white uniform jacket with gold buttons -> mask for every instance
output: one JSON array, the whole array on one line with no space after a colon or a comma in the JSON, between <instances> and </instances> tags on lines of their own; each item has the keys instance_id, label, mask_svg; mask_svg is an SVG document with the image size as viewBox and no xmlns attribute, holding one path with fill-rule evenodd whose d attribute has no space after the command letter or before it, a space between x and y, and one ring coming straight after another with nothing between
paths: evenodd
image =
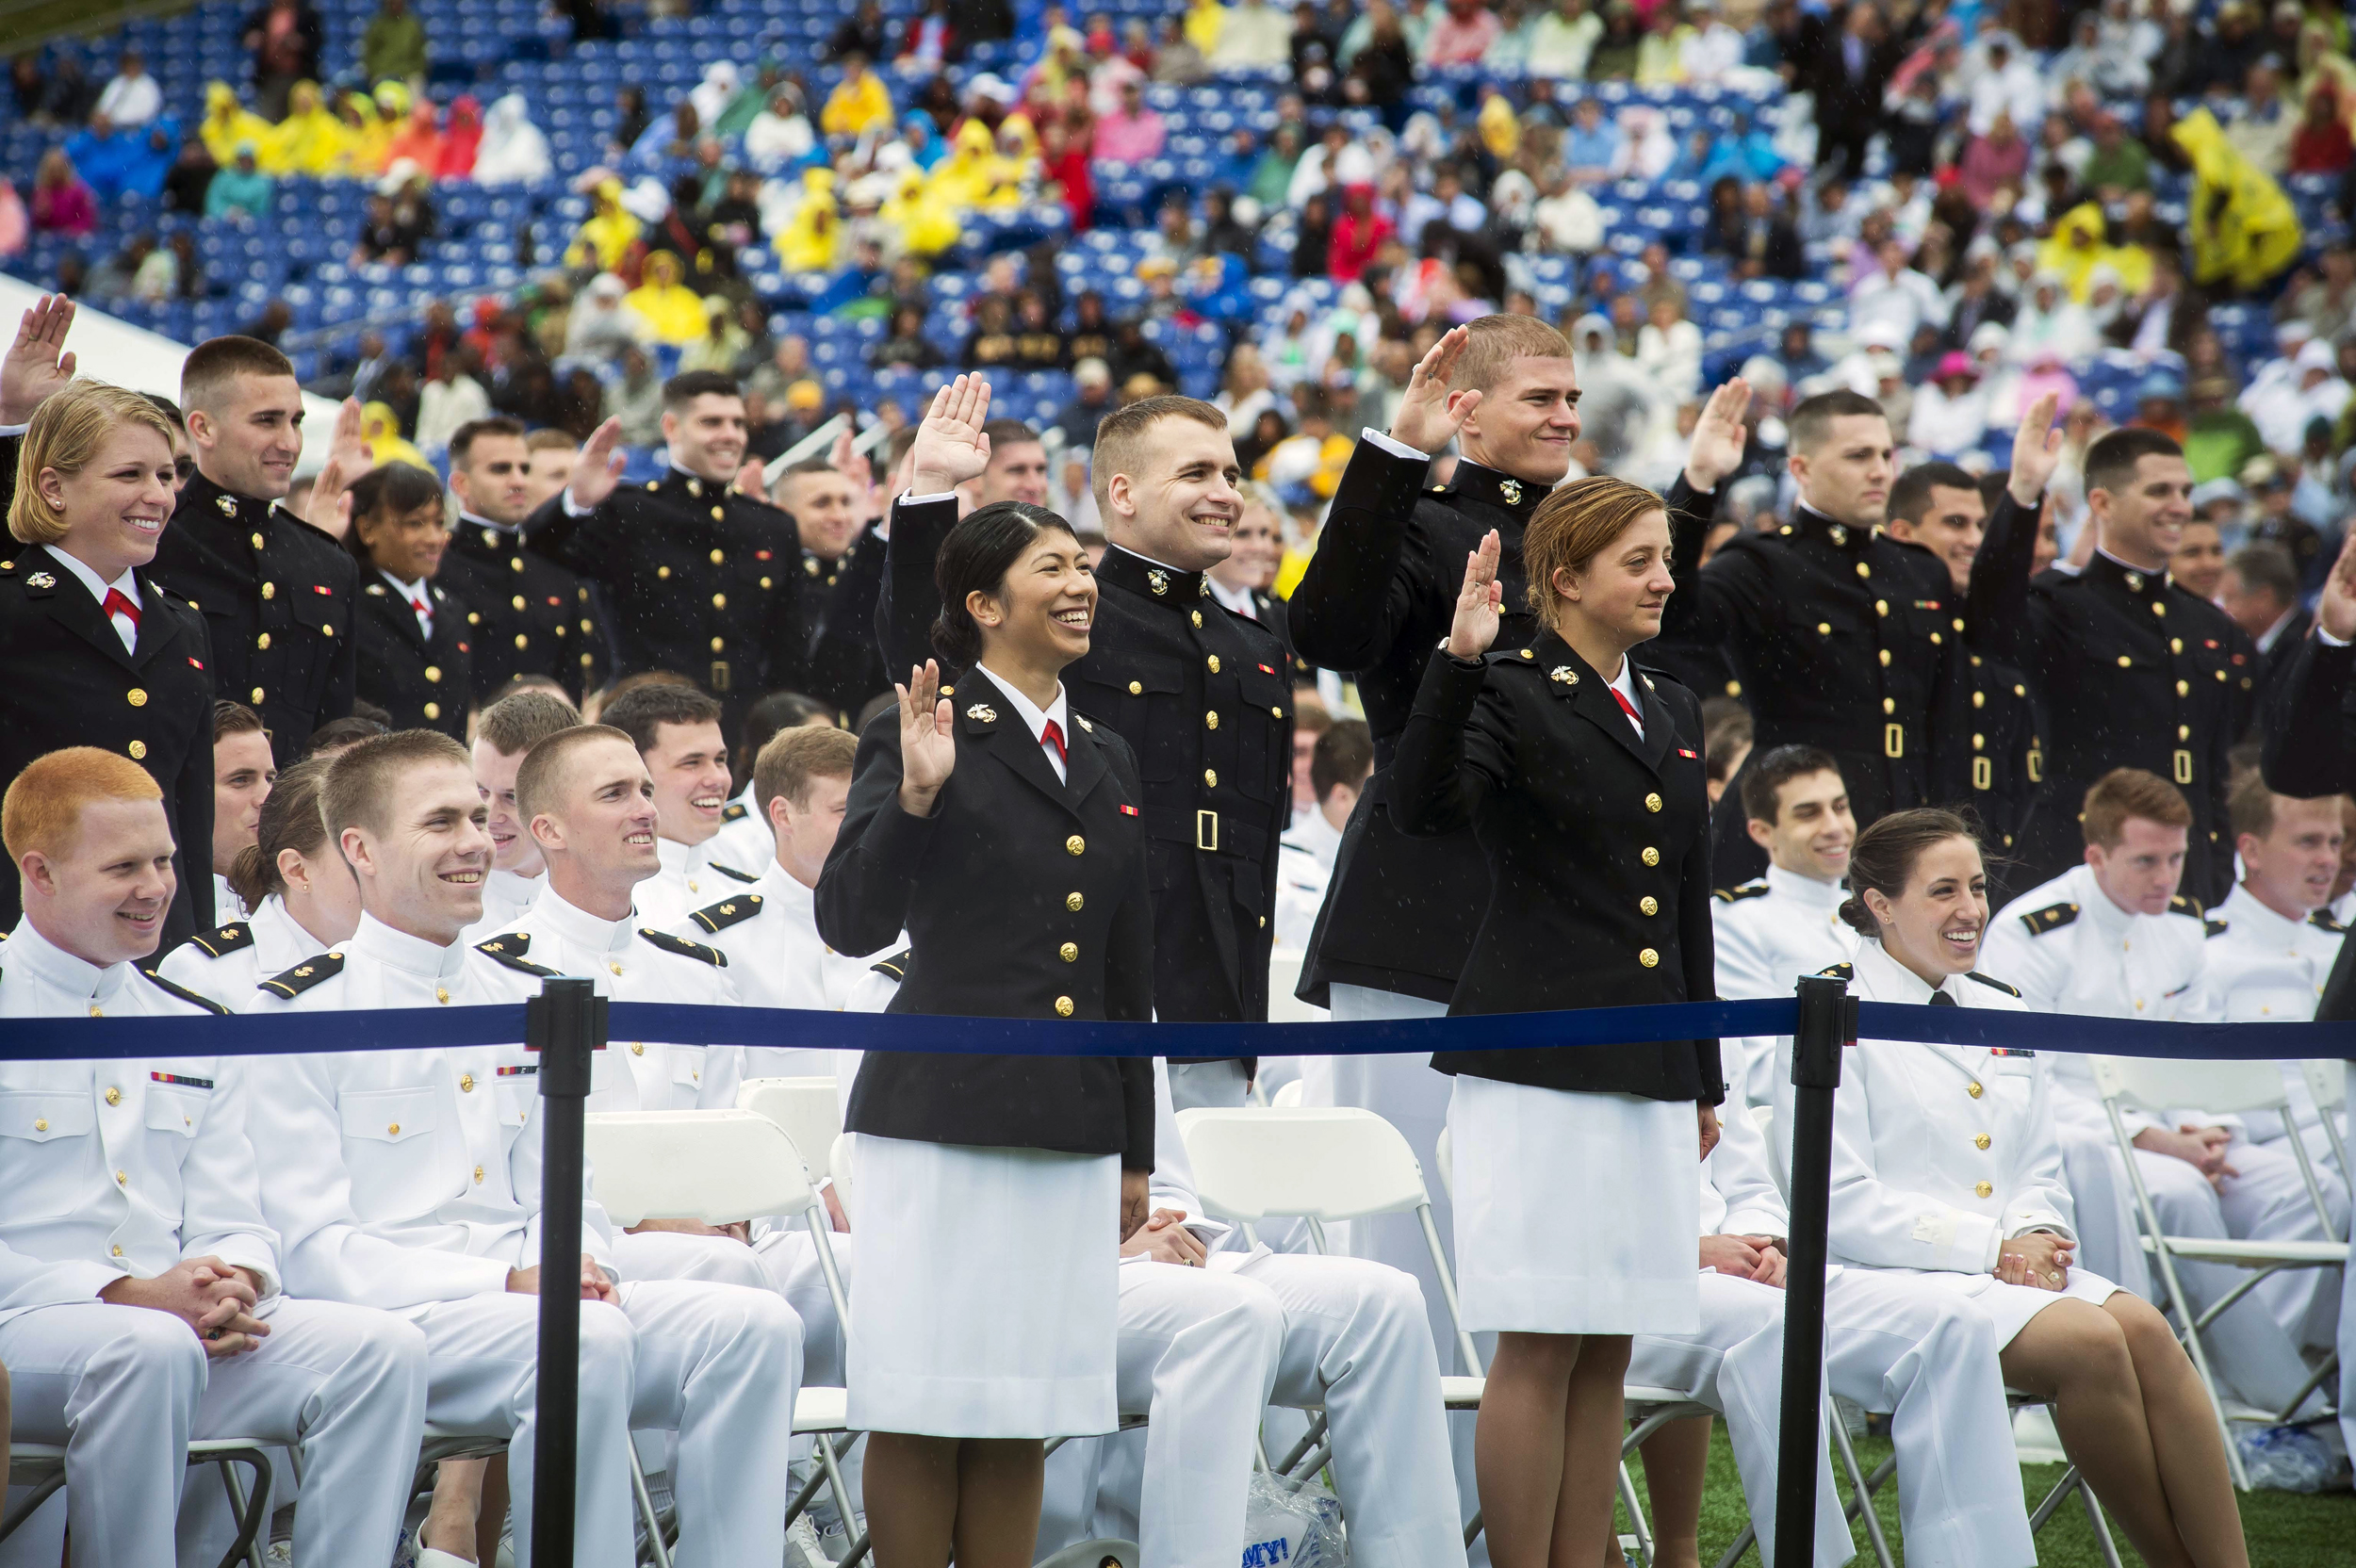
<instances>
[{"instance_id":1,"label":"white uniform jacket with gold buttons","mask_svg":"<svg viewBox=\"0 0 2356 1568\"><path fill-rule=\"evenodd\" d=\"M2204 969L2207 1016L2227 1022L2311 1021L2346 935L2326 908L2301 922L2289 920L2265 905L2238 883L2211 914ZM2321 1119L2296 1061L2282 1069L2297 1119L2303 1132L2314 1133ZM2285 1136L2279 1116L2263 1111L2247 1117L2247 1136L2253 1142L2269 1142ZM2323 1152L2319 1136L2307 1137L2310 1152Z\"/></svg>"},{"instance_id":2,"label":"white uniform jacket with gold buttons","mask_svg":"<svg viewBox=\"0 0 2356 1568\"><path fill-rule=\"evenodd\" d=\"M659 836L657 841L661 870L634 890L633 899L641 923L667 930L677 928L693 911L749 887L759 880L759 865L741 869L720 855L723 841L717 835L695 846Z\"/></svg>"},{"instance_id":3,"label":"white uniform jacket with gold buttons","mask_svg":"<svg viewBox=\"0 0 2356 1568\"><path fill-rule=\"evenodd\" d=\"M724 954L654 930L651 939L639 920L607 921L573 905L548 887L517 922L477 945L484 953L500 952L561 974L592 979L597 994L618 1001L735 1006L740 999ZM733 1070L715 1075L706 1058L731 1058L736 1048L616 1038L593 1057L589 1112L617 1112L724 1108L733 1102L704 1097L706 1083L733 1078ZM542 981L527 971L501 971L515 1001L538 993Z\"/></svg>"},{"instance_id":4,"label":"white uniform jacket with gold buttons","mask_svg":"<svg viewBox=\"0 0 2356 1568\"><path fill-rule=\"evenodd\" d=\"M1863 1039L1841 1054L1841 1082L1836 1097L1830 1198L1830 1254L1834 1259L1869 1266L1983 1274L1993 1266L2004 1239L2043 1229L2075 1241L2071 1200L2064 1182L2061 1151L2050 1115L2047 1064L2032 1051ZM1926 1004L1932 988L1885 954L1877 940L1860 941L1849 992L1863 1001ZM1959 1006L2021 1012L2025 1004L2008 988L1972 976L1950 976L1941 988ZM1792 1039L1778 1041L1775 1126L1792 1127Z\"/></svg>"},{"instance_id":5,"label":"white uniform jacket with gold buttons","mask_svg":"<svg viewBox=\"0 0 2356 1568\"><path fill-rule=\"evenodd\" d=\"M520 1050L485 1046L352 1053L277 1058L251 1077L250 1131L255 1146L303 1180L272 1183L263 1209L283 1238L290 1292L398 1311L504 1291L508 1271L538 1263L541 1171L535 1076L515 1070ZM425 1010L510 1002L515 994L495 961L461 944L445 947L399 932L366 915L352 940L265 984L255 1015L402 1007ZM584 1196L582 1250L607 1264L611 1254L607 1220L593 1197Z\"/></svg>"},{"instance_id":6,"label":"white uniform jacket with gold buttons","mask_svg":"<svg viewBox=\"0 0 2356 1568\"><path fill-rule=\"evenodd\" d=\"M272 894L245 918L199 934L168 954L158 967L162 976L221 1004L235 1013L248 1010L257 998L259 985L328 949L289 914L281 896Z\"/></svg>"},{"instance_id":7,"label":"white uniform jacket with gold buttons","mask_svg":"<svg viewBox=\"0 0 2356 1568\"><path fill-rule=\"evenodd\" d=\"M0 1062L0 1321L33 1307L90 1300L116 1278L162 1274L186 1258L211 1255L258 1274L266 1296L280 1290L278 1238L265 1218L242 1097L223 1076L230 1059L156 1056L116 1061ZM48 942L26 919L0 947L0 1019L200 1016L207 1011L126 964L93 966Z\"/></svg>"},{"instance_id":8,"label":"white uniform jacket with gold buttons","mask_svg":"<svg viewBox=\"0 0 2356 1568\"><path fill-rule=\"evenodd\" d=\"M1981 970L2016 987L2031 1011L2164 1021L2201 1021L2207 1017L2203 972L2206 946L2202 920L2187 901L2156 917L2123 910L2102 891L2090 867L2082 864L2012 900L1992 919L1980 957ZM2048 1066L2056 1091L2095 1109L2102 1134L2108 1135L2086 1055L2057 1052ZM2164 1118L2122 1106L2129 1135L2158 1126L2235 1124L2190 1107Z\"/></svg>"},{"instance_id":9,"label":"white uniform jacket with gold buttons","mask_svg":"<svg viewBox=\"0 0 2356 1568\"><path fill-rule=\"evenodd\" d=\"M1798 979L1852 958L1860 938L1837 913L1847 893L1841 883L1826 883L1771 865L1762 879L1712 892L1713 968L1720 1000L1792 999ZM1731 1059L1724 1063L1730 1086L1753 1104L1772 1104L1775 1086L1768 1081L1775 1060L1774 1037L1757 1037L1744 1041L1745 1071L1739 1075Z\"/></svg>"}]
</instances>

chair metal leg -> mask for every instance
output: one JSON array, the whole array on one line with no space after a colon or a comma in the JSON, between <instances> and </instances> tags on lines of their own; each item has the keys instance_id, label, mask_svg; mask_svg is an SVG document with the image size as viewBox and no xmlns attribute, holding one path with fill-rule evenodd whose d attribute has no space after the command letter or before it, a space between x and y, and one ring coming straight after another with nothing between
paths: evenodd
<instances>
[{"instance_id":1,"label":"chair metal leg","mask_svg":"<svg viewBox=\"0 0 2356 1568\"><path fill-rule=\"evenodd\" d=\"M1464 1543L1468 1547L1480 1536L1483 1527L1483 1511L1478 1508L1466 1522L1464 1530Z\"/></svg>"},{"instance_id":2,"label":"chair metal leg","mask_svg":"<svg viewBox=\"0 0 2356 1568\"><path fill-rule=\"evenodd\" d=\"M1650 1528L1640 1503L1628 1468L1624 1460L1618 1467L1618 1485L1620 1497L1629 1515L1631 1534L1635 1542L1639 1562L1645 1568L1650 1568L1654 1559L1654 1548Z\"/></svg>"},{"instance_id":3,"label":"chair metal leg","mask_svg":"<svg viewBox=\"0 0 2356 1568\"><path fill-rule=\"evenodd\" d=\"M671 1558L633 1441L629 1443L630 1481L636 1505L646 1531L655 1568L671 1568Z\"/></svg>"},{"instance_id":4,"label":"chair metal leg","mask_svg":"<svg viewBox=\"0 0 2356 1568\"><path fill-rule=\"evenodd\" d=\"M267 1544L259 1539L268 1518L272 1469L266 1454L257 1449L238 1449L206 1456L204 1462L217 1466L232 1507L237 1527L236 1538L221 1560L220 1568L230 1568L242 1558L250 1568L267 1568L263 1559ZM238 1464L250 1465L254 1473L254 1492L250 1503L234 1472Z\"/></svg>"},{"instance_id":5,"label":"chair metal leg","mask_svg":"<svg viewBox=\"0 0 2356 1568\"><path fill-rule=\"evenodd\" d=\"M1872 1490L1858 1463L1852 1441L1838 1410L1827 1401L1825 1413L1834 1450L1851 1484L1857 1507L1851 1517L1861 1517L1878 1568L1893 1568L1893 1561L1877 1512L1872 1505Z\"/></svg>"},{"instance_id":6,"label":"chair metal leg","mask_svg":"<svg viewBox=\"0 0 2356 1568\"><path fill-rule=\"evenodd\" d=\"M821 1432L816 1438L814 1447L822 1471L826 1478L846 1534L852 1530L857 1521L857 1511L847 1489L830 1436Z\"/></svg>"},{"instance_id":7,"label":"chair metal leg","mask_svg":"<svg viewBox=\"0 0 2356 1568\"><path fill-rule=\"evenodd\" d=\"M5 1541L66 1483L64 1474L61 1468L36 1484L23 1502L0 1518L0 1541Z\"/></svg>"},{"instance_id":8,"label":"chair metal leg","mask_svg":"<svg viewBox=\"0 0 2356 1568\"><path fill-rule=\"evenodd\" d=\"M2097 1544L2106 1568L2122 1568L2121 1560L2115 1544L2102 1510L2090 1486L2080 1476L2077 1482L2077 1489L2096 1539Z\"/></svg>"}]
</instances>

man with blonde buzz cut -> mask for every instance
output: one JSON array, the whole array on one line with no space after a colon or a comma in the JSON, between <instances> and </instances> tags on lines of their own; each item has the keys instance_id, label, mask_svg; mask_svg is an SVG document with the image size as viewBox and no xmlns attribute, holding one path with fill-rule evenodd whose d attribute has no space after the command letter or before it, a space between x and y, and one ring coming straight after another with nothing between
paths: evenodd
<instances>
[{"instance_id":1,"label":"man with blonde buzz cut","mask_svg":"<svg viewBox=\"0 0 2356 1568\"><path fill-rule=\"evenodd\" d=\"M505 927L530 909L545 884L546 864L527 827L517 800L517 776L526 755L543 739L581 724L581 714L569 703L548 692L525 690L498 700L479 715L470 756L478 792L487 810L485 826L492 841L492 860L483 887L483 916L476 930L487 934Z\"/></svg>"},{"instance_id":2,"label":"man with blonde buzz cut","mask_svg":"<svg viewBox=\"0 0 2356 1568\"><path fill-rule=\"evenodd\" d=\"M67 1492L0 1549L7 1561L59 1561L59 1529L70 1528L76 1563L171 1564L191 1438L246 1436L295 1448L304 1472L293 1542L307 1561L384 1560L395 1545L418 1446L426 1396L425 1340L412 1325L360 1306L286 1298L278 1239L264 1217L254 1145L248 1140L249 1080L237 1058L178 1057L0 1063L0 1098L12 1118L0 1151L0 1364L10 1369L15 1439L65 1446ZM48 754L24 769L0 802L0 835L24 890L24 915L0 952L0 1018L193 1018L228 1009L156 976L151 967L173 889L172 839L156 784L138 764L108 752L79 746ZM221 1551L221 1520L190 1513L181 1535Z\"/></svg>"}]
</instances>

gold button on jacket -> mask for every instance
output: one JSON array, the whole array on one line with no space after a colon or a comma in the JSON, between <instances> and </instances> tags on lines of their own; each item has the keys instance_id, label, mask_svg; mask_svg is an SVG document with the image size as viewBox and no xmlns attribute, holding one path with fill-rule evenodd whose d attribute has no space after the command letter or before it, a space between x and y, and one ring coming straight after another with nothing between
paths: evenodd
<instances>
[{"instance_id":1,"label":"gold button on jacket","mask_svg":"<svg viewBox=\"0 0 2356 1568\"><path fill-rule=\"evenodd\" d=\"M1973 1190L1975 1196L1982 1199L1986 1199L1992 1196L1993 1190L1992 1184L1985 1180L1975 1184Z\"/></svg>"}]
</instances>

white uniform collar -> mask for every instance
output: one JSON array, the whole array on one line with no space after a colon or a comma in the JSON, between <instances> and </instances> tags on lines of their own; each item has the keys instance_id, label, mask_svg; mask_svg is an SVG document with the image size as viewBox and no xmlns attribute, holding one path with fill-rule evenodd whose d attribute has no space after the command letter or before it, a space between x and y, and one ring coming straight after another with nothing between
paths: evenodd
<instances>
[{"instance_id":1,"label":"white uniform collar","mask_svg":"<svg viewBox=\"0 0 2356 1568\"><path fill-rule=\"evenodd\" d=\"M2246 885L2237 882L2216 912L2234 934L2281 946L2286 953L2299 950L2302 932L2311 928L2304 920L2286 920L2248 890Z\"/></svg>"},{"instance_id":2,"label":"white uniform collar","mask_svg":"<svg viewBox=\"0 0 2356 1568\"><path fill-rule=\"evenodd\" d=\"M814 890L804 886L780 863L772 858L756 889L762 898L764 911L775 909L800 923L815 929Z\"/></svg>"},{"instance_id":3,"label":"white uniform collar","mask_svg":"<svg viewBox=\"0 0 2356 1568\"><path fill-rule=\"evenodd\" d=\"M1926 1004L1934 989L1911 971L1888 955L1878 939L1870 939L1858 943L1858 953L1853 964L1866 1000ZM1939 988L1959 1004L1963 1001L1956 988L1957 976L1948 976Z\"/></svg>"},{"instance_id":4,"label":"white uniform collar","mask_svg":"<svg viewBox=\"0 0 2356 1568\"><path fill-rule=\"evenodd\" d=\"M528 914L531 925L564 941L595 953L617 954L630 947L637 927L630 917L612 922L581 909L556 891L552 885L545 888Z\"/></svg>"},{"instance_id":5,"label":"white uniform collar","mask_svg":"<svg viewBox=\"0 0 2356 1568\"><path fill-rule=\"evenodd\" d=\"M57 993L62 1001L102 1010L120 992L131 971L128 962L96 966L57 946L38 931L28 917L23 917L0 951L0 963L7 971L27 975Z\"/></svg>"},{"instance_id":6,"label":"white uniform collar","mask_svg":"<svg viewBox=\"0 0 2356 1568\"><path fill-rule=\"evenodd\" d=\"M465 966L469 948L456 940L445 946L398 931L365 911L353 938L345 946L346 951L421 979L447 983L457 978Z\"/></svg>"},{"instance_id":7,"label":"white uniform collar","mask_svg":"<svg viewBox=\"0 0 2356 1568\"><path fill-rule=\"evenodd\" d=\"M1229 611L1253 619L1257 619L1257 607L1250 589L1230 589L1206 572L1204 580L1211 596Z\"/></svg>"},{"instance_id":8,"label":"white uniform collar","mask_svg":"<svg viewBox=\"0 0 2356 1568\"><path fill-rule=\"evenodd\" d=\"M1772 894L1810 907L1835 911L1849 894L1841 881L1827 883L1799 873L1786 870L1771 862L1764 875Z\"/></svg>"},{"instance_id":9,"label":"white uniform collar","mask_svg":"<svg viewBox=\"0 0 2356 1568\"><path fill-rule=\"evenodd\" d=\"M1067 746L1071 743L1072 729L1065 689L1060 681L1050 704L1042 710L1005 679L983 664L977 663L974 668L992 681L1007 698L1028 727L1036 742L1042 743L1045 725L1052 720L1066 738Z\"/></svg>"},{"instance_id":10,"label":"white uniform collar","mask_svg":"<svg viewBox=\"0 0 2356 1568\"><path fill-rule=\"evenodd\" d=\"M494 867L486 877L485 886L486 900L495 897L515 907L518 914L528 910L537 900L546 885L546 874L534 877Z\"/></svg>"},{"instance_id":11,"label":"white uniform collar","mask_svg":"<svg viewBox=\"0 0 2356 1568\"><path fill-rule=\"evenodd\" d=\"M691 875L708 862L714 839L709 839L698 844L692 845L658 835L656 844L662 873L683 878Z\"/></svg>"}]
</instances>

